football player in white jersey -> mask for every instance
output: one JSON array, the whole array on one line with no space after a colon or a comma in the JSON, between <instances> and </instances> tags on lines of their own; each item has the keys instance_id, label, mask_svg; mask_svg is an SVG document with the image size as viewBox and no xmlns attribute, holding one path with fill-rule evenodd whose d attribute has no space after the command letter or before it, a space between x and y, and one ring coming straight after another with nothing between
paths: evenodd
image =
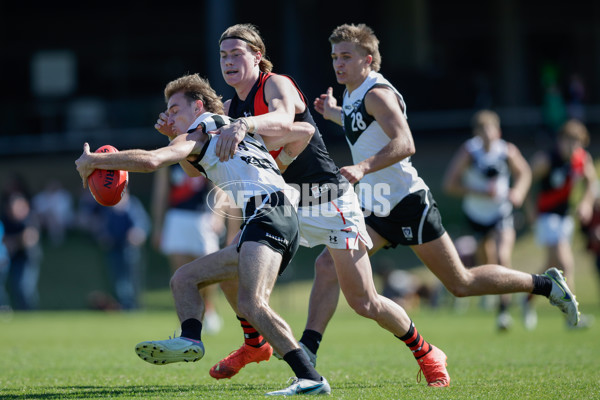
<instances>
[{"instance_id":1,"label":"football player in white jersey","mask_svg":"<svg viewBox=\"0 0 600 400\"><path fill-rule=\"evenodd\" d=\"M275 161L269 153L259 135L248 135L240 142L235 155L226 162L220 162L215 149L217 141L211 132L232 122L231 118L213 113L222 111L222 102L207 81L196 75L187 75L167 84L165 94L168 104L169 145L155 150L125 150L115 153L90 153L88 144L84 144L84 151L76 164L85 188L87 178L95 169L126 170L133 172L151 172L178 162L191 175L203 174L214 183L220 186L243 211L242 229L237 246L232 246L198 259L179 268L172 277L171 284L176 310L181 323L181 336L166 340L140 342L135 349L139 357L148 362L159 365L175 362L192 362L203 358L204 348L201 338L204 303L197 289L224 280L235 279L239 281L237 312L253 324L292 368L296 376L295 394L328 394L331 390L327 380L317 372L295 339L289 326L269 305L269 296L278 276L288 264L298 247L299 237L296 211L299 195L297 191L286 184ZM284 135L283 141L310 137L315 132L311 124L295 123L290 125L273 126L273 130Z\"/></svg>"},{"instance_id":2,"label":"football player in white jersey","mask_svg":"<svg viewBox=\"0 0 600 400\"><path fill-rule=\"evenodd\" d=\"M301 193L310 192L317 188L318 200L311 205L306 204L302 195L299 211L301 239L305 239L308 246L326 245L325 253L331 258L334 269L333 288L326 284L325 290L334 289L326 294L337 301L341 289L350 307L363 317L372 319L395 336L402 339L413 352L429 386L448 386L450 379L446 369L446 360L443 352L426 341L419 333L403 308L389 299L378 294L373 280L371 264L366 251L371 244L364 232L364 219L356 196L351 187L330 158L317 129L311 142L283 174L286 182L310 189ZM305 98L293 80L277 74L270 74L272 65L264 56L266 51L263 40L255 27L248 24L239 24L226 29L220 40L221 66L224 80L236 90L236 95L226 105L230 116L239 117L238 122L222 129L219 140L224 142L221 155L233 154L236 142L248 132L256 131L261 132L262 127L284 120L290 121L299 120L314 123ZM268 358L253 358L257 351L244 344L240 349L219 362L211 369L210 374L217 379L230 378L249 362L257 362ZM302 347L316 365L316 353L322 333L306 328L300 340ZM333 191L320 191L328 186L322 185L323 181L343 189L326 202L320 201ZM249 334L260 335L260 330L252 332L252 327L241 320L246 342ZM320 308L320 303L311 301L309 309ZM221 286L225 292L231 292L231 288ZM318 261L314 264L317 271L320 267ZM326 309L333 314L335 307ZM321 291L318 287L313 287L313 291ZM268 343L259 347L268 347Z\"/></svg>"},{"instance_id":3,"label":"football player in white jersey","mask_svg":"<svg viewBox=\"0 0 600 400\"><path fill-rule=\"evenodd\" d=\"M462 198L462 206L467 222L478 242L477 259L479 263L500 264L512 268L512 254L516 237L513 219L513 207L521 207L531 185L531 169L516 145L501 139L500 118L496 112L489 110L480 110L472 118L473 136L463 144L455 154L445 175L443 185L447 194ZM511 295L505 294L500 297L497 328L504 331L510 327L512 319L508 310Z\"/></svg>"},{"instance_id":4,"label":"football player in white jersey","mask_svg":"<svg viewBox=\"0 0 600 400\"><path fill-rule=\"evenodd\" d=\"M370 251L370 255L384 247L393 247L399 244L410 246L427 267L439 278L450 292L458 297L478 295L523 292L543 295L567 314L567 318L574 323L578 322L579 314L576 301L559 271L553 268L542 275L532 275L493 264L488 264L468 269L464 267L451 239L443 227L437 206L430 191L409 161L416 151L411 131L407 122L406 105L396 89L378 72L381 65L378 39L368 26L344 24L335 28L330 37L332 63L337 82L345 86L343 105L339 107L331 89L314 100L315 109L327 119L343 126L352 154L354 164L341 168L342 173L352 183L361 182L359 197L365 210L365 221L374 245ZM311 291L311 301L321 306L310 310L307 327L323 333L337 303L337 298L329 294L335 291L335 275L330 256L324 252L320 261L324 266L327 262L331 267L319 269L314 282L330 283L328 289L322 284L319 291ZM388 192L378 187L380 181L393 190Z\"/></svg>"}]
</instances>

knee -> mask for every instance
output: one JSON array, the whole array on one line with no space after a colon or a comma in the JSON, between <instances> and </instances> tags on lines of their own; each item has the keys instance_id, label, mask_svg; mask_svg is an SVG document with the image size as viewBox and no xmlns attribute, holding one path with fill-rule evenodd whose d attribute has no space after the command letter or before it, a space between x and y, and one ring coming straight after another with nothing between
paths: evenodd
<instances>
[{"instance_id":1,"label":"knee","mask_svg":"<svg viewBox=\"0 0 600 400\"><path fill-rule=\"evenodd\" d=\"M262 314L265 304L265 303L255 296L251 295L247 295L240 291L238 294L238 300L237 304L239 316L251 321L255 320L257 315Z\"/></svg>"},{"instance_id":2,"label":"knee","mask_svg":"<svg viewBox=\"0 0 600 400\"><path fill-rule=\"evenodd\" d=\"M469 274L465 274L460 276L457 276L450 282L445 283L445 286L448 290L453 296L461 298L462 297L466 297L470 296L472 292L471 288L471 284L472 280L469 278Z\"/></svg>"},{"instance_id":3,"label":"knee","mask_svg":"<svg viewBox=\"0 0 600 400\"><path fill-rule=\"evenodd\" d=\"M319 279L319 281L324 282L337 283L337 276L334 261L329 252L325 251L316 259L315 264L315 279Z\"/></svg>"},{"instance_id":4,"label":"knee","mask_svg":"<svg viewBox=\"0 0 600 400\"><path fill-rule=\"evenodd\" d=\"M170 287L173 293L174 292L180 291L187 288L192 287L196 290L197 284L187 272L187 268L180 268L174 272L170 280Z\"/></svg>"},{"instance_id":5,"label":"knee","mask_svg":"<svg viewBox=\"0 0 600 400\"><path fill-rule=\"evenodd\" d=\"M181 268L175 271L170 280L170 287L173 292L180 290L182 286L185 282L183 275L185 275L181 272Z\"/></svg>"},{"instance_id":6,"label":"knee","mask_svg":"<svg viewBox=\"0 0 600 400\"><path fill-rule=\"evenodd\" d=\"M363 317L371 319L375 319L377 312L376 313L377 307L376 302L371 300L367 298L358 298L354 299L348 299L348 303L351 308L359 315Z\"/></svg>"}]
</instances>

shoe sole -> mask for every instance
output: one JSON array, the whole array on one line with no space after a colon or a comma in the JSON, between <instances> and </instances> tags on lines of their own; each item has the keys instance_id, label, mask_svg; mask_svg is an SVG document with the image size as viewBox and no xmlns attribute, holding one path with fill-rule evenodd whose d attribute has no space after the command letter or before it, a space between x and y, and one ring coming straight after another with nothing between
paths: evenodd
<instances>
[{"instance_id":1,"label":"shoe sole","mask_svg":"<svg viewBox=\"0 0 600 400\"><path fill-rule=\"evenodd\" d=\"M567 319L571 325L575 326L579 323L580 317L580 313L578 307L578 303L575 295L571 291L567 284L566 280L563 275L558 269L552 268L545 272L546 277L547 276L554 282L561 287L562 291L570 297L570 301L568 302L563 299L557 302L550 300L551 304L560 308L561 303L566 305L570 303L574 306L575 312L575 320L571 322L572 317L568 311L564 313L567 315Z\"/></svg>"},{"instance_id":2,"label":"shoe sole","mask_svg":"<svg viewBox=\"0 0 600 400\"><path fill-rule=\"evenodd\" d=\"M168 349L162 345L150 342L142 342L136 346L135 350L137 355L143 360L151 364L158 365L162 365L179 362L195 362L199 360L203 357L204 353L203 349L199 346L191 346L183 352L175 352Z\"/></svg>"}]
</instances>

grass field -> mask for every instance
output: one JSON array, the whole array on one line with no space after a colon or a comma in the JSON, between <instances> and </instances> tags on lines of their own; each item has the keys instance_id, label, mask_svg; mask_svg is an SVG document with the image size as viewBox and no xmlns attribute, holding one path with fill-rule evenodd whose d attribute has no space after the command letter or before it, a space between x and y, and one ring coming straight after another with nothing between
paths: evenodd
<instances>
[{"instance_id":1,"label":"grass field","mask_svg":"<svg viewBox=\"0 0 600 400\"><path fill-rule=\"evenodd\" d=\"M332 398L348 399L600 399L600 344L598 326L579 331L567 330L560 312L543 301L538 302L539 326L534 332L525 331L519 321L519 310L515 307L512 314L516 318L514 329L502 334L495 331L493 315L479 308L477 300L473 300L465 313L457 314L449 308L412 310L410 314L422 334L446 352L452 381L449 389L430 388L416 381L418 367L406 346L372 322L360 318L341 303L322 343L317 368L332 384ZM197 363L156 366L145 363L134 354L133 347L138 341L168 338L178 326L173 312L157 310L132 313L104 312L44 312L15 314L0 321L0 399L199 399L236 399L263 398L265 392L284 387L292 372L284 362L273 359L267 363L251 364L232 380L215 381L207 374L211 366L241 343L241 331L235 318L219 303L226 324L218 336L203 336L207 351L205 357ZM306 284L291 284L273 294L273 304L289 322L297 335L302 331L305 316ZM600 320L600 308L588 303L585 310ZM163 291L152 293L155 302L170 295Z\"/></svg>"},{"instance_id":2,"label":"grass field","mask_svg":"<svg viewBox=\"0 0 600 400\"><path fill-rule=\"evenodd\" d=\"M405 345L372 322L356 316L342 300L321 344L317 369L330 381L333 399L600 399L600 285L590 257L583 251L581 242L575 242L577 267L576 285L581 311L595 317L596 324L586 330L568 330L559 311L542 299L536 302L540 323L535 331L526 331L521 324L519 307L513 307L514 328L505 334L495 331L494 313L480 309L478 298L466 299L468 307L460 313L449 305L435 309L424 306L408 312L425 338L445 351L448 356L448 369L452 379L450 388L430 388L416 381L418 366ZM79 311L46 311L0 315L0 399L240 399L263 398L265 392L285 387L291 371L285 363L274 359L265 363L249 365L231 380L216 381L207 374L211 366L241 344L242 336L239 324L219 294L217 306L224 318L224 328L218 336L203 336L207 355L197 363L154 366L141 361L134 352L134 345L140 341L165 339L179 328L172 306L172 297L167 289L149 291L144 297L144 311L130 313ZM303 329L310 283L306 281L284 282L277 285L272 296L272 305L289 322L298 338ZM515 267L535 273L542 261L529 235L519 240L514 253ZM72 283L63 283L57 296L72 291L77 292L88 277L82 268L79 276L72 276ZM431 273L422 267L411 271L433 283ZM522 296L515 296L517 305Z\"/></svg>"}]
</instances>

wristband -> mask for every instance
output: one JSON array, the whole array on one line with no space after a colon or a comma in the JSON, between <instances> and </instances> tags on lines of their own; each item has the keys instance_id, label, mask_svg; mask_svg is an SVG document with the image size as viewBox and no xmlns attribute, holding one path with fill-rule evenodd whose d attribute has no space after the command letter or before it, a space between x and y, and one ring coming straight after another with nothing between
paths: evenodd
<instances>
[{"instance_id":1,"label":"wristband","mask_svg":"<svg viewBox=\"0 0 600 400\"><path fill-rule=\"evenodd\" d=\"M255 125L253 119L249 118L251 117L247 117L245 118L240 118L241 123L246 126L246 132L249 133L255 133Z\"/></svg>"},{"instance_id":2,"label":"wristband","mask_svg":"<svg viewBox=\"0 0 600 400\"><path fill-rule=\"evenodd\" d=\"M279 161L284 165L289 165L298 157L292 157L287 154L285 150L283 150L279 153L278 157Z\"/></svg>"}]
</instances>

